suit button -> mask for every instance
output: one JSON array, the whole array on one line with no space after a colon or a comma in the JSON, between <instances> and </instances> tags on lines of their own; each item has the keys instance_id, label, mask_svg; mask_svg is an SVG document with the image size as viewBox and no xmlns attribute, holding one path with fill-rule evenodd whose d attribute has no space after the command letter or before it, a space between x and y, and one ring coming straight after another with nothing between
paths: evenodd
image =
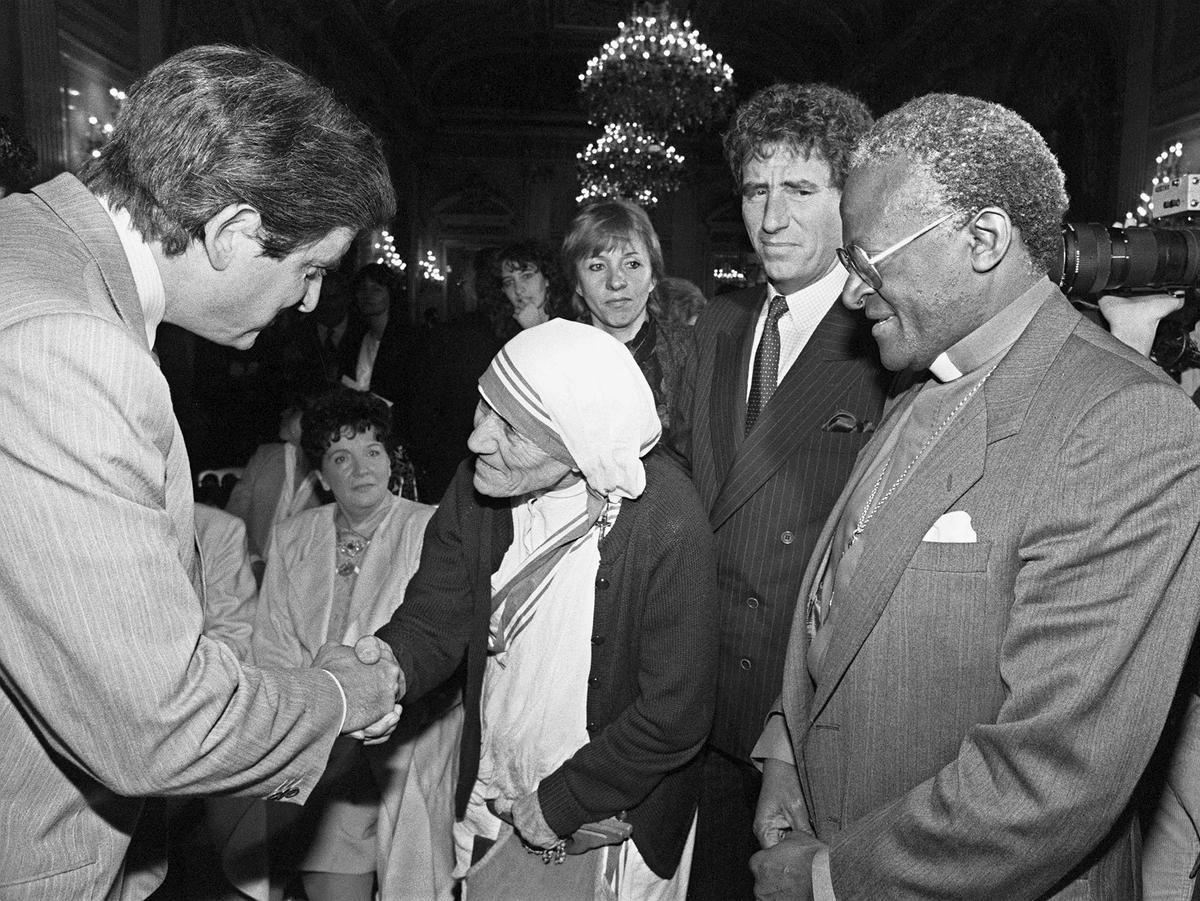
<instances>
[{"instance_id":1,"label":"suit button","mask_svg":"<svg viewBox=\"0 0 1200 901\"><path fill-rule=\"evenodd\" d=\"M789 530L786 530L781 533L780 539L783 544L788 545L792 544L795 537L793 532Z\"/></svg>"},{"instance_id":2,"label":"suit button","mask_svg":"<svg viewBox=\"0 0 1200 901\"><path fill-rule=\"evenodd\" d=\"M757 609L760 604L759 600L755 597L749 597L746 602L747 606L751 609Z\"/></svg>"},{"instance_id":3,"label":"suit button","mask_svg":"<svg viewBox=\"0 0 1200 901\"><path fill-rule=\"evenodd\" d=\"M605 640L604 636L598 635L593 635L591 639L591 643L595 646L599 646L603 644Z\"/></svg>"},{"instance_id":4,"label":"suit button","mask_svg":"<svg viewBox=\"0 0 1200 901\"><path fill-rule=\"evenodd\" d=\"M752 666L751 660L747 658L743 658L739 661L739 665L742 670L749 671Z\"/></svg>"},{"instance_id":5,"label":"suit button","mask_svg":"<svg viewBox=\"0 0 1200 901\"><path fill-rule=\"evenodd\" d=\"M587 731L592 732L596 730L596 726L595 722L587 722L586 727Z\"/></svg>"},{"instance_id":6,"label":"suit button","mask_svg":"<svg viewBox=\"0 0 1200 901\"><path fill-rule=\"evenodd\" d=\"M588 684L591 686L595 686L599 684L600 680L598 676L591 676L588 680Z\"/></svg>"},{"instance_id":7,"label":"suit button","mask_svg":"<svg viewBox=\"0 0 1200 901\"><path fill-rule=\"evenodd\" d=\"M283 793L283 798L290 798L294 797L299 794L299 789L293 787Z\"/></svg>"},{"instance_id":8,"label":"suit button","mask_svg":"<svg viewBox=\"0 0 1200 901\"><path fill-rule=\"evenodd\" d=\"M609 587L609 582L606 578L602 577L598 577L595 582L595 586L597 589L604 590Z\"/></svg>"}]
</instances>

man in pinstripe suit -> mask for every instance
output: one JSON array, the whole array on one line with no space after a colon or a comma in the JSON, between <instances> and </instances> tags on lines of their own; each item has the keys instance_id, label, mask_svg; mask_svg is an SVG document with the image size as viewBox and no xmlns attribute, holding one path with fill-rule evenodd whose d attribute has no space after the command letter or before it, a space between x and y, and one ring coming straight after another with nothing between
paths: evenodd
<instances>
[{"instance_id":1,"label":"man in pinstripe suit","mask_svg":"<svg viewBox=\"0 0 1200 901\"><path fill-rule=\"evenodd\" d=\"M204 575L195 547L190 468L166 385L151 353L157 323L167 320L217 342L246 348L284 306L313 307L324 270L336 264L355 232L393 214L395 198L377 138L322 87L278 58L230 47L196 47L166 61L132 87L111 140L77 178L68 174L0 202L0 565L0 896L9 901L146 898L165 874L165 816L159 796L228 793L302 802L316 784L337 734L393 721L398 669L388 650L376 665L359 664L354 651L333 644L316 650L313 668L287 670L244 667L232 650L202 634Z\"/></svg>"},{"instance_id":2,"label":"man in pinstripe suit","mask_svg":"<svg viewBox=\"0 0 1200 901\"><path fill-rule=\"evenodd\" d=\"M779 689L788 634L805 564L859 450L879 419L888 382L865 324L836 302L847 275L834 254L841 241L839 202L849 153L872 119L858 98L827 85L778 84L759 92L738 110L725 137L725 151L741 196L744 221L769 283L715 299L695 325L698 352L687 372L676 415L680 427L675 447L688 462L715 534L722 616L717 707L706 762L689 899L749 898L754 890L748 862L758 845L751 829L760 776L748 756Z\"/></svg>"}]
</instances>

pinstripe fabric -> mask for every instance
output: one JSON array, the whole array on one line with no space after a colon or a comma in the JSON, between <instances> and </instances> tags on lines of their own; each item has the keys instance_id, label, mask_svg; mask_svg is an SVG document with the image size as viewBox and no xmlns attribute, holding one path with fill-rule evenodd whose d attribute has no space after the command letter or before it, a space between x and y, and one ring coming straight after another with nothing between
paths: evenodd
<instances>
[{"instance_id":1,"label":"pinstripe fabric","mask_svg":"<svg viewBox=\"0 0 1200 901\"><path fill-rule=\"evenodd\" d=\"M0 534L0 862L0 897L17 901L146 897L162 879L165 832L161 804L142 797L230 792L261 796L282 790L303 801L321 773L343 712L337 688L321 671L280 672L242 668L229 648L201 636L202 610L196 591L190 469L164 379L151 358L129 268L108 214L72 176L62 176L29 194L0 200Z\"/></svg>"},{"instance_id":2,"label":"pinstripe fabric","mask_svg":"<svg viewBox=\"0 0 1200 901\"><path fill-rule=\"evenodd\" d=\"M820 530L869 432L828 432L821 428L837 411L848 411L860 422L878 423L891 376L878 365L875 346L863 320L837 303L830 310L765 407L750 435L743 438L747 374L756 320L766 292L759 286L719 298L706 308L695 328L698 350L680 395L675 447L690 463L693 480L709 513L717 548L719 594L722 614L717 705L711 744L729 755L745 759L761 731L766 714L779 691L784 652L803 572Z\"/></svg>"}]
</instances>

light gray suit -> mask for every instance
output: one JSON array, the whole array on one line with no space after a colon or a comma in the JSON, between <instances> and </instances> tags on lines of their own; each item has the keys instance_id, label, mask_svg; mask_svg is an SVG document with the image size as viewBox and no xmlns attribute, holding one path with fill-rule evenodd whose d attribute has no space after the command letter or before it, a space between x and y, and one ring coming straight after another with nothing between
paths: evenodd
<instances>
[{"instance_id":1,"label":"light gray suit","mask_svg":"<svg viewBox=\"0 0 1200 901\"><path fill-rule=\"evenodd\" d=\"M282 672L241 667L228 647L200 635L203 610L198 596L189 465L165 382L151 355L130 269L109 216L77 180L64 174L33 192L0 200L0 895L5 899L145 898L164 873L162 804L143 797L231 792L303 801L321 773L342 717L342 700L330 676L317 670Z\"/></svg>"},{"instance_id":2,"label":"light gray suit","mask_svg":"<svg viewBox=\"0 0 1200 901\"><path fill-rule=\"evenodd\" d=\"M837 899L914 899L1137 898L1130 797L1161 731L1200 612L1200 552L1195 542L1200 505L1200 416L1184 393L1153 367L1074 311L1047 281L1045 303L988 381L867 528L862 558L828 626L833 634L814 685L805 667L808 644L801 604L787 655L782 701L812 825L830 850ZM935 521L949 511L966 511L979 540L955 545L922 540ZM826 526L813 561L819 562L849 495L872 454L868 447ZM874 440L884 442L912 395L900 398ZM818 567L810 563L802 597L811 590Z\"/></svg>"}]
</instances>

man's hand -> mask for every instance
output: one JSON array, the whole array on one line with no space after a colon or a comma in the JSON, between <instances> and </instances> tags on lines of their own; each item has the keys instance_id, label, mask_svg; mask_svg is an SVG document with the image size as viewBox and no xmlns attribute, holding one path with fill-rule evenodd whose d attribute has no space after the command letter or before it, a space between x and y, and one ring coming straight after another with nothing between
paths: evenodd
<instances>
[{"instance_id":1,"label":"man's hand","mask_svg":"<svg viewBox=\"0 0 1200 901\"><path fill-rule=\"evenodd\" d=\"M1144 356L1150 356L1158 326L1162 319L1183 306L1183 298L1164 293L1129 297L1113 295L1102 296L1098 304L1113 336Z\"/></svg>"},{"instance_id":2,"label":"man's hand","mask_svg":"<svg viewBox=\"0 0 1200 901\"><path fill-rule=\"evenodd\" d=\"M359 640L354 649L331 641L322 646L312 665L325 670L336 678L345 693L347 708L342 730L343 734L377 727L389 716L399 717L395 710L397 698L402 694L400 683L400 670L390 647L371 635Z\"/></svg>"},{"instance_id":3,"label":"man's hand","mask_svg":"<svg viewBox=\"0 0 1200 901\"><path fill-rule=\"evenodd\" d=\"M795 766L784 761L768 758L764 760L763 778L754 818L753 831L763 849L771 848L792 832L812 835Z\"/></svg>"},{"instance_id":4,"label":"man's hand","mask_svg":"<svg viewBox=\"0 0 1200 901\"><path fill-rule=\"evenodd\" d=\"M813 858L822 847L821 843L808 833L796 832L788 835L771 847L754 854L749 863L755 878L755 901L809 901L813 898L812 867Z\"/></svg>"}]
</instances>

